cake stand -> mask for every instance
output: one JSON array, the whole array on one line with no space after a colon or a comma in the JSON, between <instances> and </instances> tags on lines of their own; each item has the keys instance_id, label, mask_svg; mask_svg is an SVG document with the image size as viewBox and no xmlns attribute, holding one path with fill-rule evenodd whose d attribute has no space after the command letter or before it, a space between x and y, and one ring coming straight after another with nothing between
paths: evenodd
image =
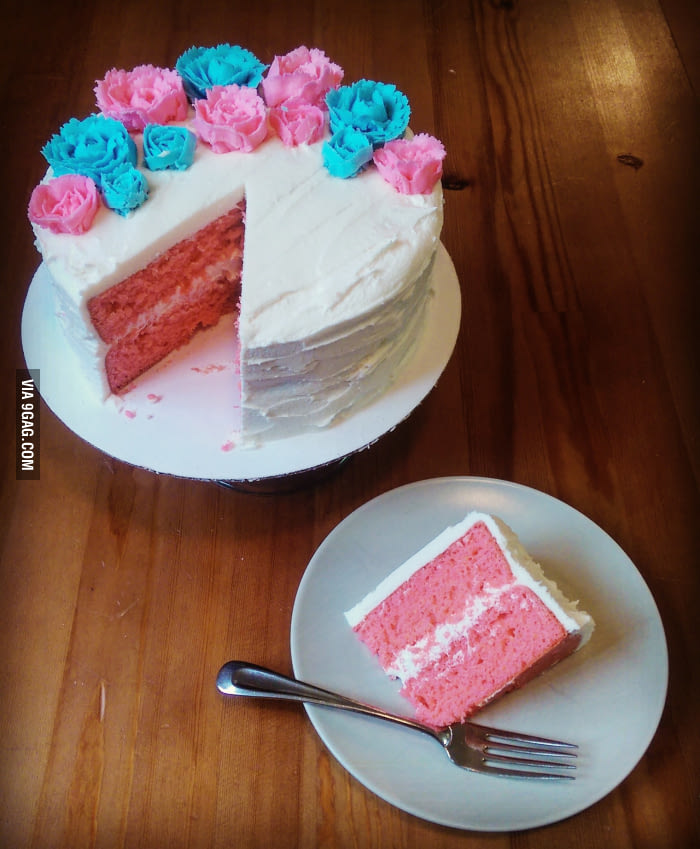
<instances>
[{"instance_id":1,"label":"cake stand","mask_svg":"<svg viewBox=\"0 0 700 849\"><path fill-rule=\"evenodd\" d=\"M328 428L246 449L236 445L236 369L232 317L225 318L214 328L197 335L190 344L144 375L124 397L99 398L90 384L56 317L50 275L42 263L29 286L22 318L22 340L27 367L38 375L39 392L50 409L70 430L105 453L131 465L174 476L213 481L236 488L288 488L333 467L354 453L367 448L409 416L433 388L450 358L459 332L461 298L457 275L446 249L439 245L431 283L434 294L429 300L425 325L417 344L394 384L373 401L352 411Z\"/></svg>"}]
</instances>

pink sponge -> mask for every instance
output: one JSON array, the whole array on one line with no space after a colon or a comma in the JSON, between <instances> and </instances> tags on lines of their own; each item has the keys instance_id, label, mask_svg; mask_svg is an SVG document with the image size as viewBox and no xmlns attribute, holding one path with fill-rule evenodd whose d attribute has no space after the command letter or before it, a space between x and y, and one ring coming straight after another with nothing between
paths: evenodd
<instances>
[{"instance_id":1,"label":"pink sponge","mask_svg":"<svg viewBox=\"0 0 700 849\"><path fill-rule=\"evenodd\" d=\"M88 301L90 318L101 339L109 345L105 360L105 368L111 392L118 394L126 389L130 382L171 353L187 343L197 331L215 325L223 315L235 311L239 302L244 236L244 205L240 204L187 239L178 243L139 271Z\"/></svg>"},{"instance_id":2,"label":"pink sponge","mask_svg":"<svg viewBox=\"0 0 700 849\"><path fill-rule=\"evenodd\" d=\"M496 697L519 686L576 649L589 638L594 621L565 598L522 547L514 533L498 518L474 511L457 525L449 528L391 574L376 589L345 614L358 636L378 658L387 675L402 679L402 694L414 705L417 718L437 726L463 720Z\"/></svg>"}]
</instances>

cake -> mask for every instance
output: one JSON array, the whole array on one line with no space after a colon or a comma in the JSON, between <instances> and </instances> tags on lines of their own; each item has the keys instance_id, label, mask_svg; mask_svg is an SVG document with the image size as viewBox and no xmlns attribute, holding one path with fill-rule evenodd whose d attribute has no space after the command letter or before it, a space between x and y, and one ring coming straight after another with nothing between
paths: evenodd
<instances>
[{"instance_id":1,"label":"cake","mask_svg":"<svg viewBox=\"0 0 700 849\"><path fill-rule=\"evenodd\" d=\"M235 441L242 447L326 427L383 392L393 382L419 339L431 293L431 273L442 227L441 143L426 134L414 135L408 127L409 101L394 86L367 80L341 86L343 71L318 50L301 47L266 67L240 46L220 45L214 48L193 48L178 59L175 70L141 66L130 71L111 70L96 86L98 113L82 120L72 119L42 149L50 168L32 196L29 212L40 254L53 282L57 315L99 401L127 392L147 369L167 367L169 355L226 314L235 313L241 390L241 429Z\"/></svg>"},{"instance_id":2,"label":"cake","mask_svg":"<svg viewBox=\"0 0 700 849\"><path fill-rule=\"evenodd\" d=\"M373 590L344 615L360 640L375 654L387 675L401 680L401 693L413 705L417 719L438 727L462 721L496 698L526 683L585 644L593 629L593 619L566 598L525 550L515 534L500 518L474 511L454 526L450 526L390 574Z\"/></svg>"}]
</instances>

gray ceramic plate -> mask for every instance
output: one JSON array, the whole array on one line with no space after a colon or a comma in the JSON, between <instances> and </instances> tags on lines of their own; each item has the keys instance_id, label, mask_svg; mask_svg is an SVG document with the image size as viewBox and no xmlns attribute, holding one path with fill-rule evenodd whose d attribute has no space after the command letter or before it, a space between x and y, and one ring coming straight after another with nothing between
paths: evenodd
<instances>
[{"instance_id":1,"label":"gray ceramic plate","mask_svg":"<svg viewBox=\"0 0 700 849\"><path fill-rule=\"evenodd\" d=\"M343 614L386 575L441 530L474 508L500 516L515 530L526 547L569 598L576 599L597 623L591 640L581 650L517 692L509 694L477 715L488 724L575 741L580 745L579 765L575 782L530 782L474 774L452 766L438 744L416 733L375 720L315 706L306 706L312 724L332 754L355 778L386 801L421 818L448 826L483 831L514 831L548 824L580 812L607 794L624 779L642 757L656 730L665 701L668 673L666 640L655 602L634 564L608 535L585 516L555 498L523 486L496 480L460 477L429 480L390 491L353 512L332 531L312 558L298 589L291 626L291 652L296 677L407 715L412 710L348 626Z\"/></svg>"}]
</instances>

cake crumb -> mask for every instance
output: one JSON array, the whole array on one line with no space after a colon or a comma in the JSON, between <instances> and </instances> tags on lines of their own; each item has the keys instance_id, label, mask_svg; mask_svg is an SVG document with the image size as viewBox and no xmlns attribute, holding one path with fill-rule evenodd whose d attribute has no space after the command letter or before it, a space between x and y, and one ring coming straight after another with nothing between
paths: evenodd
<instances>
[{"instance_id":1,"label":"cake crumb","mask_svg":"<svg viewBox=\"0 0 700 849\"><path fill-rule=\"evenodd\" d=\"M159 402L162 401L163 397L162 395L158 395L154 393L150 393L146 396L147 400L154 404Z\"/></svg>"},{"instance_id":2,"label":"cake crumb","mask_svg":"<svg viewBox=\"0 0 700 849\"><path fill-rule=\"evenodd\" d=\"M221 446L221 450L225 452L229 452L235 448L235 442L231 441L232 440L228 440Z\"/></svg>"},{"instance_id":3,"label":"cake crumb","mask_svg":"<svg viewBox=\"0 0 700 849\"><path fill-rule=\"evenodd\" d=\"M199 367L193 366L191 370L197 373L208 374L215 372L220 372L226 370L226 366L221 364L211 364L203 367Z\"/></svg>"}]
</instances>

